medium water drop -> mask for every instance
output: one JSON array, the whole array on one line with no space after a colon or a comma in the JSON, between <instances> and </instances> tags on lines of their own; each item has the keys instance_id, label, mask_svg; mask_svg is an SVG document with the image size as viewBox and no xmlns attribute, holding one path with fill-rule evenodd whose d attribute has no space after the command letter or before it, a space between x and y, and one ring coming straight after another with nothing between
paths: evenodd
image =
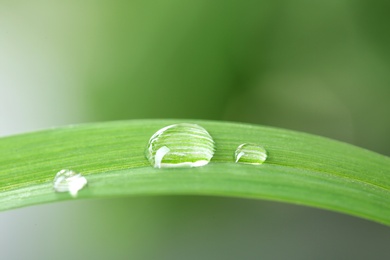
<instances>
[{"instance_id":1,"label":"medium water drop","mask_svg":"<svg viewBox=\"0 0 390 260\"><path fill-rule=\"evenodd\" d=\"M57 173L54 179L53 184L54 190L57 192L68 192L74 197L76 197L79 190L81 190L87 183L87 182L86 178L79 173L76 172L71 170L63 169Z\"/></svg>"},{"instance_id":2,"label":"medium water drop","mask_svg":"<svg viewBox=\"0 0 390 260\"><path fill-rule=\"evenodd\" d=\"M236 163L240 163L258 165L262 164L266 159L267 157L267 153L265 149L261 146L254 144L245 143L238 146L235 152L235 161Z\"/></svg>"},{"instance_id":3,"label":"medium water drop","mask_svg":"<svg viewBox=\"0 0 390 260\"><path fill-rule=\"evenodd\" d=\"M152 166L156 168L187 167L196 167L203 166L209 163L214 154L214 141L208 132L202 127L195 124L182 123L180 124L176 124L165 127L159 130L150 138L146 152L146 157Z\"/></svg>"}]
</instances>

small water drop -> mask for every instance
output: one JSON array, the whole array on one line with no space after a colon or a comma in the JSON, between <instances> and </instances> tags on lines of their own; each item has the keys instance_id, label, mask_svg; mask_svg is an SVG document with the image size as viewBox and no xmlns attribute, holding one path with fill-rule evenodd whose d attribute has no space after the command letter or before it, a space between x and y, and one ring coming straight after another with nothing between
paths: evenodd
<instances>
[{"instance_id":1,"label":"small water drop","mask_svg":"<svg viewBox=\"0 0 390 260\"><path fill-rule=\"evenodd\" d=\"M71 170L65 169L63 169L57 173L54 179L53 184L54 190L57 192L68 192L74 197L76 197L79 190L81 190L87 183L87 182L86 178L79 173L76 172Z\"/></svg>"},{"instance_id":2,"label":"small water drop","mask_svg":"<svg viewBox=\"0 0 390 260\"><path fill-rule=\"evenodd\" d=\"M213 139L205 129L199 125L186 123L179 123L181 124L176 124L165 127L157 131L150 139L145 153L146 157L152 166L156 168L187 167L199 167L208 164L214 154L214 143Z\"/></svg>"},{"instance_id":3,"label":"small water drop","mask_svg":"<svg viewBox=\"0 0 390 260\"><path fill-rule=\"evenodd\" d=\"M258 165L262 164L266 159L267 157L267 153L265 149L261 146L255 144L245 143L238 146L235 152L235 161L236 163L240 163Z\"/></svg>"}]
</instances>

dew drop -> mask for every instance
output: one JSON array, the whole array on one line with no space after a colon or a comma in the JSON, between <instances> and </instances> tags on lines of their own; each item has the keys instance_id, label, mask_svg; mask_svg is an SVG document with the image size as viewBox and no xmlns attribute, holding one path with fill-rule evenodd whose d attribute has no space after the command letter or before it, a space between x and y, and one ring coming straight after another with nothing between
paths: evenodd
<instances>
[{"instance_id":1,"label":"dew drop","mask_svg":"<svg viewBox=\"0 0 390 260\"><path fill-rule=\"evenodd\" d=\"M235 152L235 161L236 163L240 163L258 165L262 164L266 159L267 157L267 153L265 149L261 146L255 144L245 143L238 146Z\"/></svg>"},{"instance_id":2,"label":"dew drop","mask_svg":"<svg viewBox=\"0 0 390 260\"><path fill-rule=\"evenodd\" d=\"M65 169L63 169L57 173L54 179L53 184L54 190L57 192L68 192L73 196L71 197L76 197L79 190L81 190L87 183L87 182L86 178L79 173L76 172L71 170Z\"/></svg>"},{"instance_id":3,"label":"dew drop","mask_svg":"<svg viewBox=\"0 0 390 260\"><path fill-rule=\"evenodd\" d=\"M157 131L150 139L145 153L146 157L152 166L156 168L188 167L199 167L208 164L214 154L214 141L208 132L202 127L196 124L182 123L167 126Z\"/></svg>"}]
</instances>

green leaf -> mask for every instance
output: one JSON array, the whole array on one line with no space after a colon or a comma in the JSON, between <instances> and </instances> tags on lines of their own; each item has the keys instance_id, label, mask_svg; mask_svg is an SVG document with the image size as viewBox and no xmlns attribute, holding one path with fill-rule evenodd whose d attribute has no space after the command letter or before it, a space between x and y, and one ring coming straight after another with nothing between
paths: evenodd
<instances>
[{"instance_id":1,"label":"green leaf","mask_svg":"<svg viewBox=\"0 0 390 260\"><path fill-rule=\"evenodd\" d=\"M211 195L267 199L317 207L346 213L390 225L390 158L382 155L347 144L316 136L287 130L245 124L205 121L160 120L136 120L72 126L2 138L0 140L0 210L4 210L24 206L55 201L73 199L68 193L54 193L52 182L55 175L61 169L71 169L82 173L88 180L88 186L79 192L77 198L115 197L133 195L178 194L188 194ZM204 127L214 139L216 146L216 152L210 163L206 166L195 168L176 168L156 169L151 167L144 154L149 139L159 128L179 122L195 123ZM233 158L235 149L242 143L253 143L262 145L268 152L268 159L261 165L235 164Z\"/></svg>"}]
</instances>

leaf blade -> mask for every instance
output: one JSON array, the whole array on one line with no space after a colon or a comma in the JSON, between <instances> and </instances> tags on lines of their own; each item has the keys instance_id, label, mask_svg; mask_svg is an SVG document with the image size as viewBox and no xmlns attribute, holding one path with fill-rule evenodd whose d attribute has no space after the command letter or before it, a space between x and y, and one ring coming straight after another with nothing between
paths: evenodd
<instances>
[{"instance_id":1,"label":"leaf blade","mask_svg":"<svg viewBox=\"0 0 390 260\"><path fill-rule=\"evenodd\" d=\"M51 183L55 173L63 168L69 168L83 173L89 181L88 187L79 192L79 198L110 197L133 195L178 194L190 194L232 196L268 199L318 207L342 212L369 219L390 225L390 159L385 156L343 143L312 135L280 129L235 123L190 120L205 127L214 138L216 145L216 152L210 164L204 167L185 169L153 169L144 156L144 150L151 135L160 128L184 120L136 120L65 127L4 138L0 138L0 210L53 201L71 199L70 195L54 193ZM243 142L259 143L269 151L267 161L261 166L234 164L233 159L234 149Z\"/></svg>"}]
</instances>

